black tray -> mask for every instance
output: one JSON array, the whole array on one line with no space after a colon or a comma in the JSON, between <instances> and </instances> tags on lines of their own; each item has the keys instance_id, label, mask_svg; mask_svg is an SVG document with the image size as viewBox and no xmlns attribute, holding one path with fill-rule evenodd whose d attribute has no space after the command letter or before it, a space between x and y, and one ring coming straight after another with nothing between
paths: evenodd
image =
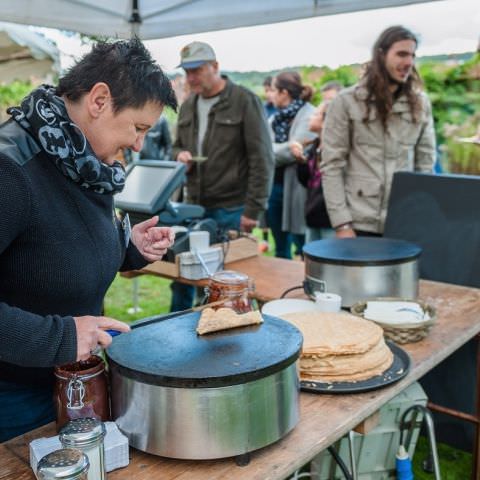
<instances>
[{"instance_id":1,"label":"black tray","mask_svg":"<svg viewBox=\"0 0 480 480\"><path fill-rule=\"evenodd\" d=\"M391 350L394 356L393 362L389 369L381 374L366 380L355 382L337 382L327 383L311 381L301 381L300 386L302 391L313 393L326 393L330 394L345 393L361 393L381 388L396 382L405 376L409 372L411 361L407 352L391 341L386 341L387 345Z\"/></svg>"}]
</instances>

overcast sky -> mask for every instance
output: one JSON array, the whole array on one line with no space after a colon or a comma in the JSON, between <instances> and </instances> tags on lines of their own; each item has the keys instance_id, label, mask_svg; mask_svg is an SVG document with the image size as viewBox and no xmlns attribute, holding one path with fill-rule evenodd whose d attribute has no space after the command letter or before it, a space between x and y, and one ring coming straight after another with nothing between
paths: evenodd
<instances>
[{"instance_id":1,"label":"overcast sky","mask_svg":"<svg viewBox=\"0 0 480 480\"><path fill-rule=\"evenodd\" d=\"M243 71L254 70L265 71L299 65L327 65L333 67L340 65L366 61L370 56L371 47L379 33L386 27L396 24L401 24L413 30L420 37L419 56L436 54L472 51L476 49L480 35L480 0L445 0L408 6L321 17L254 27L242 28L148 41L146 43L159 63L168 71L172 71L179 62L179 51L186 44L195 40L205 41L211 44L216 51L221 69Z\"/></svg>"}]
</instances>

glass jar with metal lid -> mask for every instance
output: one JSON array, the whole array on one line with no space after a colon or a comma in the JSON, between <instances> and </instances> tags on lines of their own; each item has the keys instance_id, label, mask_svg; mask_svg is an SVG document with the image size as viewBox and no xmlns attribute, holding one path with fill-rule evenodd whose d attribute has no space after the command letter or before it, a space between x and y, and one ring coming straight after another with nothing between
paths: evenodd
<instances>
[{"instance_id":1,"label":"glass jar with metal lid","mask_svg":"<svg viewBox=\"0 0 480 480\"><path fill-rule=\"evenodd\" d=\"M224 270L216 273L211 277L208 285L205 290L208 297L207 303L211 303L223 300L225 301L216 308L225 307L230 307L238 313L245 313L253 310L251 299L249 295L254 289L253 282L247 275L233 270Z\"/></svg>"},{"instance_id":2,"label":"glass jar with metal lid","mask_svg":"<svg viewBox=\"0 0 480 480\"><path fill-rule=\"evenodd\" d=\"M39 480L54 480L58 479L67 480L88 480L89 461L86 455L81 450L69 448L67 449L60 449L50 453L43 457L38 463L36 475Z\"/></svg>"},{"instance_id":3,"label":"glass jar with metal lid","mask_svg":"<svg viewBox=\"0 0 480 480\"><path fill-rule=\"evenodd\" d=\"M70 419L94 417L106 422L110 418L108 392L108 380L103 359L93 354L86 360L55 367L55 380L54 399L57 416L56 426L58 432Z\"/></svg>"},{"instance_id":4,"label":"glass jar with metal lid","mask_svg":"<svg viewBox=\"0 0 480 480\"><path fill-rule=\"evenodd\" d=\"M61 443L64 448L75 448L80 450L87 455L90 464L90 468L88 472L88 480L104 480L106 477L104 447L104 439L106 432L104 423L94 418L79 418L70 421L61 429L59 437Z\"/></svg>"}]
</instances>

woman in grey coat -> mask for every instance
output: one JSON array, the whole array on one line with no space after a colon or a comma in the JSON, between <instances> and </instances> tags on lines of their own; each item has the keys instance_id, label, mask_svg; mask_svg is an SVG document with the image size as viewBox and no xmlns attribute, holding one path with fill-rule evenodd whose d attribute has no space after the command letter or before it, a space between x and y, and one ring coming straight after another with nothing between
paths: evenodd
<instances>
[{"instance_id":1,"label":"woman in grey coat","mask_svg":"<svg viewBox=\"0 0 480 480\"><path fill-rule=\"evenodd\" d=\"M306 197L306 190L299 182L296 175L296 160L289 148L290 143L295 141L302 143L315 138L315 134L309 131L309 119L315 109L309 102L313 93L312 87L302 85L300 75L296 72L289 71L281 73L274 78L273 85L274 93L273 100L278 111L272 118L270 124L276 165L273 185L267 212L267 220L275 241L275 257L291 258L292 241L294 243L299 254L304 243L306 226L304 208Z\"/></svg>"}]
</instances>

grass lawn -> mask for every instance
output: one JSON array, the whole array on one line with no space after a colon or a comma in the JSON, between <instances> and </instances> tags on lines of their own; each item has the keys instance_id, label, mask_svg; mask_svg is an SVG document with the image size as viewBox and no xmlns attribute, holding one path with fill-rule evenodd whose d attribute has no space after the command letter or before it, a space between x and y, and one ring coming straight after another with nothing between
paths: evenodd
<instances>
[{"instance_id":1,"label":"grass lawn","mask_svg":"<svg viewBox=\"0 0 480 480\"><path fill-rule=\"evenodd\" d=\"M137 277L138 287L138 301L141 311L137 313L128 313L128 309L133 308L133 290L134 284L133 280L123 278L118 274L108 291L105 300L105 315L128 322L138 319L162 313L167 313L169 309L171 294L168 280L150 275L144 275ZM471 454L442 444L438 444L441 468L442 480L469 480L472 458ZM415 480L433 480L434 476L423 471L421 465L428 453L428 445L425 438L420 437L413 461ZM270 251L266 254L271 256L273 249L272 244L270 240ZM257 230L256 235L261 239L261 232Z\"/></svg>"},{"instance_id":2,"label":"grass lawn","mask_svg":"<svg viewBox=\"0 0 480 480\"><path fill-rule=\"evenodd\" d=\"M138 286L138 303L141 311L134 313L128 313L128 310L133 307L133 298L134 280L123 278L118 274L106 295L104 304L105 310L105 315L120 320L128 322L153 315L163 313L168 313L170 304L171 294L169 286L171 282L168 280L150 275L141 275L135 279Z\"/></svg>"},{"instance_id":3,"label":"grass lawn","mask_svg":"<svg viewBox=\"0 0 480 480\"><path fill-rule=\"evenodd\" d=\"M471 476L472 454L456 449L444 444L437 444L440 466L442 480L468 480ZM424 472L422 468L422 461L427 458L428 450L428 440L424 437L419 437L416 448L415 454L413 460L413 467L415 480L433 480L435 475Z\"/></svg>"}]
</instances>

